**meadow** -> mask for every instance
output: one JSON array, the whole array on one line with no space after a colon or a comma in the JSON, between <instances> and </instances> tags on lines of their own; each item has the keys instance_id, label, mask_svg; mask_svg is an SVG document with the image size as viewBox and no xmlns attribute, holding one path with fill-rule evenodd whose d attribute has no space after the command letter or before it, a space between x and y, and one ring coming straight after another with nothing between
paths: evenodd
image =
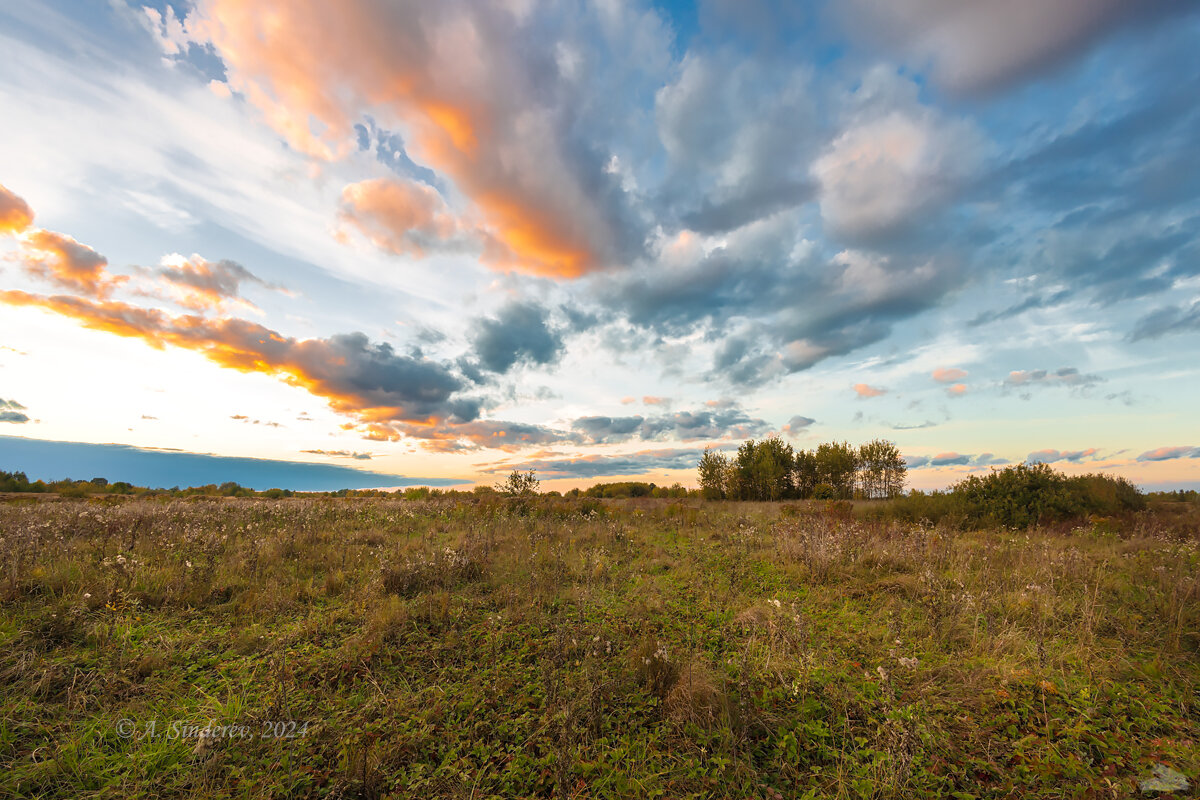
<instances>
[{"instance_id":1,"label":"meadow","mask_svg":"<svg viewBox=\"0 0 1200 800\"><path fill-rule=\"evenodd\" d=\"M1155 502L1145 511L1029 529L968 529L889 517L886 502L708 503L695 498L613 500L450 494L426 498L6 497L0 510L0 796L40 798L725 797L747 798L1126 797L1158 762L1195 778L1200 771L1200 559L1196 504Z\"/></svg>"}]
</instances>

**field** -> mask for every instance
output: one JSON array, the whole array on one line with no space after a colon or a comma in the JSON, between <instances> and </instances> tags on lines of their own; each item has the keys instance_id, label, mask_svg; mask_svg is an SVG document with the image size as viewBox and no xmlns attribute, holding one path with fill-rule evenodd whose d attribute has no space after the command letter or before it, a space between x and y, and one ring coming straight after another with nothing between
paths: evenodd
<instances>
[{"instance_id":1,"label":"field","mask_svg":"<svg viewBox=\"0 0 1200 800\"><path fill-rule=\"evenodd\" d=\"M896 522L846 503L766 504L654 500L610 501L458 495L426 499L7 499L0 511L0 796L61 798L140 797L669 797L1125 797L1160 762L1194 778L1200 773L1200 571L1194 506L1174 514L1160 507L1118 519L1096 518L1053 530L963 530Z\"/></svg>"}]
</instances>

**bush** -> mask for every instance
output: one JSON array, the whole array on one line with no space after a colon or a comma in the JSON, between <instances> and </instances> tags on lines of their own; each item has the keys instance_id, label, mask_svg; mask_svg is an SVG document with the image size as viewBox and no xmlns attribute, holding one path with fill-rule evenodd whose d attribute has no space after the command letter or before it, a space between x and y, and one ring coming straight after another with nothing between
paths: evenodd
<instances>
[{"instance_id":1,"label":"bush","mask_svg":"<svg viewBox=\"0 0 1200 800\"><path fill-rule=\"evenodd\" d=\"M916 490L881 509L879 514L911 522L929 521L974 528L997 526L1023 529L1032 526L1092 515L1108 516L1124 512L1144 510L1147 498L1126 478L1097 474L1069 477L1045 464L1019 464L990 472L987 476L970 476L944 492L924 493Z\"/></svg>"},{"instance_id":2,"label":"bush","mask_svg":"<svg viewBox=\"0 0 1200 800\"><path fill-rule=\"evenodd\" d=\"M835 498L837 494L835 487L827 483L818 483L813 488L811 498L818 500L831 500Z\"/></svg>"}]
</instances>

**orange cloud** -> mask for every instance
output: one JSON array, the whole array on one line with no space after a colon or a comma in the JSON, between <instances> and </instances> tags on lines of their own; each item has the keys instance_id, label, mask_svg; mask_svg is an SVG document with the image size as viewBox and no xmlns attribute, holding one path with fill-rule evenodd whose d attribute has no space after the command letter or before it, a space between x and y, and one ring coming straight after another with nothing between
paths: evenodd
<instances>
[{"instance_id":1,"label":"orange cloud","mask_svg":"<svg viewBox=\"0 0 1200 800\"><path fill-rule=\"evenodd\" d=\"M352 149L354 124L365 112L410 132L412 157L448 176L473 206L488 234L482 258L493 266L556 277L574 277L605 265L612 228L562 150L553 112L539 107L529 70L513 42L520 15L502 5L463 3L384 3L373 0L347 0L336 5L314 0L268 0L250 5L237 0L205 0L187 19L189 34L210 42L224 61L230 85L261 110L265 118L294 148L320 159L337 159ZM377 215L375 225L399 222L392 234L402 242L412 230L411 215Z\"/></svg>"},{"instance_id":2,"label":"orange cloud","mask_svg":"<svg viewBox=\"0 0 1200 800\"><path fill-rule=\"evenodd\" d=\"M282 335L259 324L236 318L212 319L193 315L171 316L159 310L143 308L116 301L97 300L68 296L44 296L11 290L0 292L0 303L45 309L72 319L87 328L136 339L160 349L168 345L198 352L218 365L240 371L272 375L327 400L335 411L355 417L364 424L404 421L432 425L451 418L468 419L478 413L478 402L455 397L464 384L446 365L394 352L388 344L372 344L363 333L342 334L323 339L300 340Z\"/></svg>"},{"instance_id":3,"label":"orange cloud","mask_svg":"<svg viewBox=\"0 0 1200 800\"><path fill-rule=\"evenodd\" d=\"M32 211L25 201L0 183L0 234L19 234L25 230L31 225L34 216Z\"/></svg>"},{"instance_id":4,"label":"orange cloud","mask_svg":"<svg viewBox=\"0 0 1200 800\"><path fill-rule=\"evenodd\" d=\"M953 383L960 380L968 375L967 371L957 368L937 368L932 373L933 380L942 383Z\"/></svg>"},{"instance_id":5,"label":"orange cloud","mask_svg":"<svg viewBox=\"0 0 1200 800\"><path fill-rule=\"evenodd\" d=\"M873 387L864 383L855 384L853 389L860 398L871 398L881 396L887 393L886 389L877 387Z\"/></svg>"},{"instance_id":6,"label":"orange cloud","mask_svg":"<svg viewBox=\"0 0 1200 800\"><path fill-rule=\"evenodd\" d=\"M423 256L430 245L444 245L465 234L436 189L424 184L387 178L380 178L347 185L343 191L339 218L368 238L376 247L401 255Z\"/></svg>"},{"instance_id":7,"label":"orange cloud","mask_svg":"<svg viewBox=\"0 0 1200 800\"><path fill-rule=\"evenodd\" d=\"M967 391L967 385L960 383L947 387L947 393L954 396L959 396L964 395Z\"/></svg>"},{"instance_id":8,"label":"orange cloud","mask_svg":"<svg viewBox=\"0 0 1200 800\"><path fill-rule=\"evenodd\" d=\"M107 259L91 248L66 235L46 230L37 229L23 233L20 238L21 249L17 257L31 274L90 296L105 297L128 278L124 276L113 276L106 271Z\"/></svg>"}]
</instances>

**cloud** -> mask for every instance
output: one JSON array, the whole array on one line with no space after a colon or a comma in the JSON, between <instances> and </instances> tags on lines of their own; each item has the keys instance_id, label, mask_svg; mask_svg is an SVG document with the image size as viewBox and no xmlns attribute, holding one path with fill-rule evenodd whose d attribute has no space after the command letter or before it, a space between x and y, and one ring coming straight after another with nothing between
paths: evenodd
<instances>
[{"instance_id":1,"label":"cloud","mask_svg":"<svg viewBox=\"0 0 1200 800\"><path fill-rule=\"evenodd\" d=\"M670 35L654 13L614 6L597 7L593 21L558 19L550 8L535 16L525 4L483 4L459 0L435 3L353 0L333 6L317 0L279 0L247 7L237 0L201 0L184 21L190 37L211 44L227 68L229 85L262 111L263 116L295 149L321 159L343 158L357 142L354 127L368 112L383 125L407 131L412 159L449 177L498 246L484 255L493 266L557 277L575 277L613 262L621 250L624 233L620 178L604 171L611 156L583 137L598 127L612 127L611 108L589 108L590 92L578 84L593 77L582 68L614 61L582 60L588 42L574 41L567 32L587 24L604 37L604 47L622 48L645 69L666 52L652 49ZM627 51L643 47L649 57Z\"/></svg>"},{"instance_id":2,"label":"cloud","mask_svg":"<svg viewBox=\"0 0 1200 800\"><path fill-rule=\"evenodd\" d=\"M962 3L955 0L853 0L842 10L848 27L874 43L894 48L922 66L927 64L937 83L954 92L990 92L1024 80L1071 60L1114 31L1161 18L1167 14L1190 11L1190 3L1173 0L1148 0L1132 3L1121 0L1011 0L1007 2Z\"/></svg>"},{"instance_id":3,"label":"cloud","mask_svg":"<svg viewBox=\"0 0 1200 800\"><path fill-rule=\"evenodd\" d=\"M171 254L162 259L158 268L145 271L156 277L165 291L152 290L144 293L165 297L183 307L199 311L210 311L221 310L231 306L240 306L253 309L254 305L240 297L240 288L243 283L251 283L274 289L280 288L267 283L241 265L231 260L209 261L195 253L189 259L177 254Z\"/></svg>"},{"instance_id":4,"label":"cloud","mask_svg":"<svg viewBox=\"0 0 1200 800\"><path fill-rule=\"evenodd\" d=\"M947 394L954 397L965 395L969 389L965 384L959 383L946 388Z\"/></svg>"},{"instance_id":5,"label":"cloud","mask_svg":"<svg viewBox=\"0 0 1200 800\"><path fill-rule=\"evenodd\" d=\"M892 426L892 430L917 430L935 427L939 424L930 420L928 420L922 423L908 425L898 424Z\"/></svg>"},{"instance_id":6,"label":"cloud","mask_svg":"<svg viewBox=\"0 0 1200 800\"><path fill-rule=\"evenodd\" d=\"M421 440L425 449L436 452L457 452L485 448L514 452L531 446L566 443L579 444L583 441L579 434L530 423L478 419L474 421L448 424L421 424L398 421L372 423L367 426L367 439L378 441L395 441L406 437Z\"/></svg>"},{"instance_id":7,"label":"cloud","mask_svg":"<svg viewBox=\"0 0 1200 800\"><path fill-rule=\"evenodd\" d=\"M859 240L880 241L928 224L934 210L949 200L981 169L988 146L980 130L967 119L952 117L920 102L918 84L893 68L882 63L866 72L857 88L843 99L843 129L810 164L810 176L816 185L821 215L828 231L837 237Z\"/></svg>"},{"instance_id":8,"label":"cloud","mask_svg":"<svg viewBox=\"0 0 1200 800\"><path fill-rule=\"evenodd\" d=\"M628 441L634 439L651 440L674 439L685 441L721 439L744 439L760 435L771 427L765 420L752 417L734 403L715 405L703 410L685 411L647 417L638 415L623 417L593 416L581 417L572 421L571 428L589 443L611 443Z\"/></svg>"},{"instance_id":9,"label":"cloud","mask_svg":"<svg viewBox=\"0 0 1200 800\"><path fill-rule=\"evenodd\" d=\"M26 230L32 223L34 216L32 211L26 202L0 183L0 235L11 234L18 234Z\"/></svg>"},{"instance_id":10,"label":"cloud","mask_svg":"<svg viewBox=\"0 0 1200 800\"><path fill-rule=\"evenodd\" d=\"M1040 463L1052 463L1063 461L1078 463L1087 460L1096 460L1098 451L1095 447L1079 451L1059 451L1051 449L1042 450L1030 453L1026 459L1027 463L1033 464Z\"/></svg>"},{"instance_id":11,"label":"cloud","mask_svg":"<svg viewBox=\"0 0 1200 800\"><path fill-rule=\"evenodd\" d=\"M815 419L799 415L795 415L783 426L782 431L791 437L795 437L816 423Z\"/></svg>"},{"instance_id":12,"label":"cloud","mask_svg":"<svg viewBox=\"0 0 1200 800\"><path fill-rule=\"evenodd\" d=\"M26 407L14 400L0 398L0 422L19 424L27 423L30 419L26 414L22 413Z\"/></svg>"},{"instance_id":13,"label":"cloud","mask_svg":"<svg viewBox=\"0 0 1200 800\"><path fill-rule=\"evenodd\" d=\"M1138 462L1154 462L1188 458L1200 458L1200 447L1184 446L1167 446L1144 452L1137 457Z\"/></svg>"},{"instance_id":14,"label":"cloud","mask_svg":"<svg viewBox=\"0 0 1200 800\"><path fill-rule=\"evenodd\" d=\"M542 478L593 478L607 476L638 475L661 470L695 469L704 451L700 449L662 449L641 451L624 455L593 455L570 458L542 458L490 468L485 472L496 473L507 472L515 469L523 471L534 469Z\"/></svg>"},{"instance_id":15,"label":"cloud","mask_svg":"<svg viewBox=\"0 0 1200 800\"><path fill-rule=\"evenodd\" d=\"M379 178L348 185L343 191L339 219L362 234L378 248L395 254L422 257L429 251L463 249L477 233L462 226L435 188L417 181Z\"/></svg>"},{"instance_id":16,"label":"cloud","mask_svg":"<svg viewBox=\"0 0 1200 800\"><path fill-rule=\"evenodd\" d=\"M924 216L924 211L950 198L956 190L977 168L981 146L974 128L967 122L946 119L928 108L917 113L894 111L881 118L862 122L844 131L812 165L812 175L819 186L821 216L835 235L866 239L889 234Z\"/></svg>"},{"instance_id":17,"label":"cloud","mask_svg":"<svg viewBox=\"0 0 1200 800\"><path fill-rule=\"evenodd\" d=\"M749 224L716 240L687 231L657 237L650 246L651 256L628 272L595 280L598 301L636 326L678 338L698 331L719 342L713 364L713 377L738 386L754 386L786 374L805 370L825 359L843 355L887 337L894 323L934 306L964 279L959 259L948 253L918 256L845 249L832 257L824 256L818 244L804 237L804 230L796 217L783 214Z\"/></svg>"},{"instance_id":18,"label":"cloud","mask_svg":"<svg viewBox=\"0 0 1200 800\"><path fill-rule=\"evenodd\" d=\"M855 384L853 388L858 397L864 399L878 397L888 393L886 388L874 387L864 383Z\"/></svg>"},{"instance_id":19,"label":"cloud","mask_svg":"<svg viewBox=\"0 0 1200 800\"><path fill-rule=\"evenodd\" d=\"M13 290L0 292L0 303L41 308L74 319L85 327L141 340L154 347L172 346L195 351L221 366L241 371L271 374L327 400L335 411L354 417L364 423L401 420L430 425L438 421L470 421L478 415L479 403L460 394L465 384L447 364L397 353L387 343L373 343L362 333L339 334L326 338L302 339L290 338L263 326L237 318L211 319L191 315L171 316L157 309L147 309L115 301L98 301L62 295L47 297Z\"/></svg>"},{"instance_id":20,"label":"cloud","mask_svg":"<svg viewBox=\"0 0 1200 800\"><path fill-rule=\"evenodd\" d=\"M16 257L30 274L58 285L89 296L101 298L106 297L118 286L128 279L124 276L114 276L107 272L107 259L91 248L66 235L47 230L35 229L22 234L20 238L20 249Z\"/></svg>"},{"instance_id":21,"label":"cloud","mask_svg":"<svg viewBox=\"0 0 1200 800\"><path fill-rule=\"evenodd\" d=\"M1077 368L1064 367L1052 372L1044 370L1035 370L1029 371L1019 370L1010 372L1004 382L1007 387L1031 387L1040 385L1051 386L1088 387L1096 384L1104 380L1098 376L1081 374Z\"/></svg>"},{"instance_id":22,"label":"cloud","mask_svg":"<svg viewBox=\"0 0 1200 800\"><path fill-rule=\"evenodd\" d=\"M791 64L785 69L765 58L737 58L733 51L702 52L693 48L685 57L674 80L656 91L654 112L658 136L668 157L668 173L660 194L668 206L677 209L681 223L691 230L707 234L725 233L757 220L803 205L814 196L814 184L806 169L819 146L821 133L810 70Z\"/></svg>"},{"instance_id":23,"label":"cloud","mask_svg":"<svg viewBox=\"0 0 1200 800\"><path fill-rule=\"evenodd\" d=\"M257 419L250 420L249 416L237 414L239 415L231 415L229 419L255 425L261 425L267 427L272 427L276 428L285 427L280 423L272 421L265 421Z\"/></svg>"},{"instance_id":24,"label":"cloud","mask_svg":"<svg viewBox=\"0 0 1200 800\"><path fill-rule=\"evenodd\" d=\"M966 466L977 467L1003 465L1011 463L1009 460L997 457L993 454L988 452L977 455L962 454L951 451L931 456L904 456L905 462L908 469L916 469L933 468L949 466Z\"/></svg>"},{"instance_id":25,"label":"cloud","mask_svg":"<svg viewBox=\"0 0 1200 800\"><path fill-rule=\"evenodd\" d=\"M1166 335L1200 330L1200 302L1195 302L1189 307L1167 306L1154 310L1138 320L1129 336L1130 341L1159 338Z\"/></svg>"},{"instance_id":26,"label":"cloud","mask_svg":"<svg viewBox=\"0 0 1200 800\"><path fill-rule=\"evenodd\" d=\"M564 348L562 334L547 324L548 310L533 302L512 301L501 308L495 318L483 318L476 321L471 342L472 351L483 368L496 373L504 373L519 363L542 365L551 363L559 357Z\"/></svg>"},{"instance_id":27,"label":"cloud","mask_svg":"<svg viewBox=\"0 0 1200 800\"><path fill-rule=\"evenodd\" d=\"M642 397L642 403L645 405L670 405L670 399L671 398L647 395Z\"/></svg>"},{"instance_id":28,"label":"cloud","mask_svg":"<svg viewBox=\"0 0 1200 800\"><path fill-rule=\"evenodd\" d=\"M321 455L332 457L347 458L358 460L369 460L373 457L371 453L342 450L337 450L307 449L299 451L303 453Z\"/></svg>"},{"instance_id":29,"label":"cloud","mask_svg":"<svg viewBox=\"0 0 1200 800\"><path fill-rule=\"evenodd\" d=\"M1071 297L1073 293L1067 290L1060 290L1047 295L1031 295L1019 302L1003 309L983 312L979 313L967 323L968 327L978 327L985 324L1014 317L1033 309L1052 307L1061 303Z\"/></svg>"},{"instance_id":30,"label":"cloud","mask_svg":"<svg viewBox=\"0 0 1200 800\"><path fill-rule=\"evenodd\" d=\"M931 376L934 381L941 383L955 383L968 375L968 372L959 368L943 368L939 367L933 371Z\"/></svg>"}]
</instances>

